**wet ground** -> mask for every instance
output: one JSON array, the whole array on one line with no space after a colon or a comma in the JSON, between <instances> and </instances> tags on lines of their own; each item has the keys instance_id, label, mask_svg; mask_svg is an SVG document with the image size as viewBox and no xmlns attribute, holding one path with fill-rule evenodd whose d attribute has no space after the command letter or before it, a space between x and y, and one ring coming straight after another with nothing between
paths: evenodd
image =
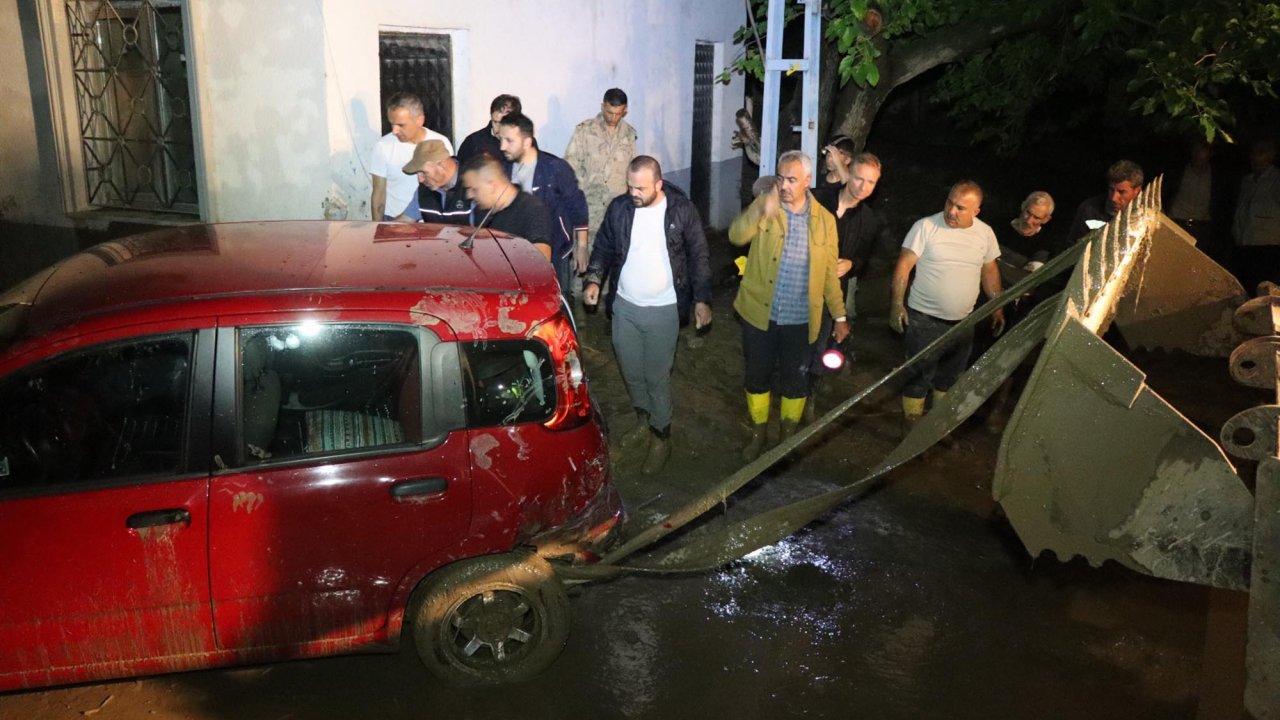
<instances>
[{"instance_id":1,"label":"wet ground","mask_svg":"<svg viewBox=\"0 0 1280 720\"><path fill-rule=\"evenodd\" d=\"M331 719L344 718L1029 718L1239 718L1244 596L1148 578L1121 568L1029 557L989 496L989 483L999 436L972 421L949 443L902 467L871 491L786 540L716 573L668 578L628 578L572 590L573 627L565 653L546 674L528 683L487 690L454 690L429 679L411 650L391 655L357 656L172 675L0 696L0 719L54 718ZM745 432L739 332L728 311L733 291L728 248L722 239L713 240L718 279L715 329L705 338L682 337L675 377L675 452L663 475L640 477L638 456L622 457L614 472L637 526L652 520L738 467L736 452ZM899 414L895 396L888 391L874 396L784 465L750 485L702 526L779 505L857 478L897 443ZM886 327L888 247L860 293L860 317L853 327L858 360L822 390L820 412L870 383L902 358L900 342ZM917 156L889 157L877 201L899 237L915 217L936 211L963 158L940 165L935 152L926 161ZM601 315L581 318L593 393L617 435L633 420ZM1023 174L989 197L987 221L1006 218L1037 177ZM1195 386L1179 379L1205 377L1209 370L1180 371L1178 358L1159 356L1152 386L1162 392ZM1219 421L1205 391L1171 399L1208 427ZM1070 169L1044 167L1036 171L1083 194ZM1065 225L1077 198L1066 198L1055 222ZM23 252L21 260L37 267L43 262Z\"/></svg>"},{"instance_id":2,"label":"wet ground","mask_svg":"<svg viewBox=\"0 0 1280 720\"><path fill-rule=\"evenodd\" d=\"M1213 596L1202 588L1146 578L1123 569L1029 558L989 497L989 477L999 437L973 422L960 431L958 441L900 469L876 489L786 540L716 573L672 578L629 578L573 590L574 627L565 653L549 672L532 682L490 690L453 690L430 680L411 651L182 674L0 696L0 718L400 718L868 717L873 718L1209 718L1211 697L1237 698L1239 599ZM650 520L736 467L735 453L743 432L737 328L726 314L732 288L719 289L717 327L695 348L683 337L676 376L675 454L663 475L649 480L638 475L639 457L624 457L615 470L636 522ZM779 470L751 485L707 523L781 504L855 478L897 442L897 400L886 391ZM820 401L820 411L868 383L899 359L900 347L883 323L883 273L869 282L855 339L860 353L851 371L829 383ZM630 412L600 316L584 317L583 333L595 396L618 431L627 428ZM1224 620L1209 625L1209 608L1226 608Z\"/></svg>"}]
</instances>

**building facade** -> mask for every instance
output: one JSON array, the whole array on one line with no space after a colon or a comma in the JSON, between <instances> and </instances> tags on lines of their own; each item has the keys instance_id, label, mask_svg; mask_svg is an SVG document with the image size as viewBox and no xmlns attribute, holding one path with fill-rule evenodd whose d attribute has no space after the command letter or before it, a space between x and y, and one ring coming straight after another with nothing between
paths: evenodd
<instances>
[{"instance_id":1,"label":"building facade","mask_svg":"<svg viewBox=\"0 0 1280 720\"><path fill-rule=\"evenodd\" d=\"M726 226L739 209L740 153L730 147L734 113L743 103L741 78L725 84L712 81L731 59L733 33L745 19L738 0L642 0L626 3L597 0L487 0L468 4L427 0L274 0L0 0L0 220L62 226L110 221L165 222L369 218L369 152L384 130L382 99L406 82L426 96L429 125L458 141L487 122L489 100L503 92L520 96L544 149L561 155L576 123L597 113L603 91L616 85L628 92L638 151L658 158L671 180L692 191L711 225Z\"/></svg>"}]
</instances>

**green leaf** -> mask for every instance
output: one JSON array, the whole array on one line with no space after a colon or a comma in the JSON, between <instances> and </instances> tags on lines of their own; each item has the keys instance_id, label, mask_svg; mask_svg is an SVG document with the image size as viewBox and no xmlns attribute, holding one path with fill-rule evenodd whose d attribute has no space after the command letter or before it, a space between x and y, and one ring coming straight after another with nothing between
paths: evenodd
<instances>
[{"instance_id":1,"label":"green leaf","mask_svg":"<svg viewBox=\"0 0 1280 720\"><path fill-rule=\"evenodd\" d=\"M873 63L869 63L865 66L867 67L866 78L866 83L874 88L878 84L880 77L878 67Z\"/></svg>"}]
</instances>

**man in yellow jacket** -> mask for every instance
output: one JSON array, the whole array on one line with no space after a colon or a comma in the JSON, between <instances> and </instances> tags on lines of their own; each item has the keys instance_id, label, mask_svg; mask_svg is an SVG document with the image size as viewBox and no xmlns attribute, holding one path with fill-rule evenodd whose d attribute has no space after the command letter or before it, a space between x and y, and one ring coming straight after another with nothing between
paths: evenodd
<instances>
[{"instance_id":1,"label":"man in yellow jacket","mask_svg":"<svg viewBox=\"0 0 1280 720\"><path fill-rule=\"evenodd\" d=\"M790 151L779 156L776 188L761 194L730 226L729 239L734 245L751 245L734 307L742 321L746 396L753 434L743 450L744 460L753 461L764 448L772 392L776 389L780 396L781 439L789 437L800 423L807 395L809 358L819 334L824 304L835 320L833 336L841 343L850 333L837 274L838 240L834 217L814 199L808 190L813 172L813 159L800 151Z\"/></svg>"}]
</instances>

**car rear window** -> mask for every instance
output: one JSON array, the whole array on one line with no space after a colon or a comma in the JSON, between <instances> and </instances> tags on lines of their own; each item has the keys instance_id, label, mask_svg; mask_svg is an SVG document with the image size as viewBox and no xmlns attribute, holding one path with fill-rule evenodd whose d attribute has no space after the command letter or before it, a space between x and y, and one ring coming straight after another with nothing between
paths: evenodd
<instances>
[{"instance_id":1,"label":"car rear window","mask_svg":"<svg viewBox=\"0 0 1280 720\"><path fill-rule=\"evenodd\" d=\"M463 344L464 382L468 398L467 419L470 427L485 427L547 420L554 413L556 402L555 376L549 352L545 345L535 340L502 340Z\"/></svg>"},{"instance_id":2,"label":"car rear window","mask_svg":"<svg viewBox=\"0 0 1280 720\"><path fill-rule=\"evenodd\" d=\"M310 456L421 443L423 439L423 373L418 334L412 328L317 323L288 326L245 328L240 331L240 400L241 464L250 465Z\"/></svg>"}]
</instances>

